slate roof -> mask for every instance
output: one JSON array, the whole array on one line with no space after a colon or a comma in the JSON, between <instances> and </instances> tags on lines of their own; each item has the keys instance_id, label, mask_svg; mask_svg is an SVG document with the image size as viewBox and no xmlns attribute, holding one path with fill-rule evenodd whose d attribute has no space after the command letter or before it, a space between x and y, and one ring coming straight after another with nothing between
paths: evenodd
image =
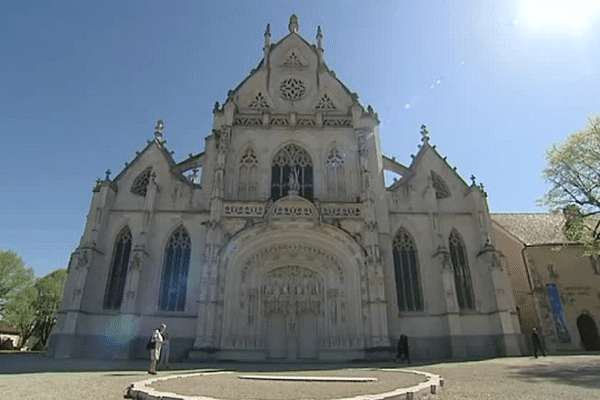
<instances>
[{"instance_id":1,"label":"slate roof","mask_svg":"<svg viewBox=\"0 0 600 400\"><path fill-rule=\"evenodd\" d=\"M492 221L499 225L526 245L552 244L563 243L574 243L566 238L563 232L565 220L562 214L544 213L492 213L491 216Z\"/></svg>"}]
</instances>

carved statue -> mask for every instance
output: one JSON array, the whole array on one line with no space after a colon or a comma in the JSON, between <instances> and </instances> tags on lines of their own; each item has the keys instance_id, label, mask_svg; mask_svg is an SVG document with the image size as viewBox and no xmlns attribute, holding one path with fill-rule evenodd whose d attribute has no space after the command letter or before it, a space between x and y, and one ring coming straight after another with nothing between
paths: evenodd
<instances>
[{"instance_id":1,"label":"carved statue","mask_svg":"<svg viewBox=\"0 0 600 400\"><path fill-rule=\"evenodd\" d=\"M291 191L295 191L300 192L299 174L297 169L295 169L290 173L289 184L289 190Z\"/></svg>"}]
</instances>

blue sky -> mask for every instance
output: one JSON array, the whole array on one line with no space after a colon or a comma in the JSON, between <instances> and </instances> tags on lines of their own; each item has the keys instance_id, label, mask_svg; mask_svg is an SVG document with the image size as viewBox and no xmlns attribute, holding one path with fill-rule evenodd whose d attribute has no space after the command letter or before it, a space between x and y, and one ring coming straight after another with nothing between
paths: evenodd
<instances>
[{"instance_id":1,"label":"blue sky","mask_svg":"<svg viewBox=\"0 0 600 400\"><path fill-rule=\"evenodd\" d=\"M165 120L165 138L177 161L203 150L205 136L210 134L214 101L224 102L228 90L235 88L261 60L264 28L270 22L273 42L287 34L290 14L297 13L302 37L314 43L318 24L323 28L326 63L349 88L359 94L362 105L372 105L379 116L383 152L408 165L420 142L419 127L426 123L432 142L466 180L473 174L486 186L491 212L545 212L534 203L548 188L539 176L545 164L544 152L550 145L585 127L587 118L600 114L600 2L554 1L551 5L535 0L393 1L58 1L0 1L0 113L2 121L0 213L0 249L16 251L41 276L66 265L81 236L95 181L109 168L114 178L151 138L157 117Z\"/></svg>"}]
</instances>

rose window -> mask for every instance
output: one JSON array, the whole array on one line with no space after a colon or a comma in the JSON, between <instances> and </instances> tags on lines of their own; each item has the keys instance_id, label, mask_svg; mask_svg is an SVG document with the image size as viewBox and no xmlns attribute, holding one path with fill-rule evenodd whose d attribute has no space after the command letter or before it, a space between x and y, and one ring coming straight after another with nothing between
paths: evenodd
<instances>
[{"instance_id":1,"label":"rose window","mask_svg":"<svg viewBox=\"0 0 600 400\"><path fill-rule=\"evenodd\" d=\"M306 87L304 83L300 80L295 78L290 78L281 82L280 91L281 97L287 100L295 100L300 98L304 96L306 92Z\"/></svg>"}]
</instances>

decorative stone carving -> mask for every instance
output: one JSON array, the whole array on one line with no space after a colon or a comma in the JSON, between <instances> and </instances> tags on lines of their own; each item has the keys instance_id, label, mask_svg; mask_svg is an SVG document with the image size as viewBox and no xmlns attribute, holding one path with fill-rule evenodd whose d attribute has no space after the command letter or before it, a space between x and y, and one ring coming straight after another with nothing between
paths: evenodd
<instances>
[{"instance_id":1,"label":"decorative stone carving","mask_svg":"<svg viewBox=\"0 0 600 400\"><path fill-rule=\"evenodd\" d=\"M261 205L242 203L231 203L229 204L224 204L223 209L223 215L227 217L260 217L264 216L265 209L265 205Z\"/></svg>"},{"instance_id":2,"label":"decorative stone carving","mask_svg":"<svg viewBox=\"0 0 600 400\"><path fill-rule=\"evenodd\" d=\"M305 66L304 65L294 50L289 55L286 60L283 64L283 66L288 67L296 68L301 67Z\"/></svg>"},{"instance_id":3,"label":"decorative stone carving","mask_svg":"<svg viewBox=\"0 0 600 400\"><path fill-rule=\"evenodd\" d=\"M279 88L280 94L281 97L286 100L297 100L303 97L306 93L306 87L305 83L301 80L297 78L289 78L282 81Z\"/></svg>"},{"instance_id":4,"label":"decorative stone carving","mask_svg":"<svg viewBox=\"0 0 600 400\"><path fill-rule=\"evenodd\" d=\"M234 118L233 125L262 125L262 121L261 118L257 117L243 117L239 116Z\"/></svg>"},{"instance_id":5,"label":"decorative stone carving","mask_svg":"<svg viewBox=\"0 0 600 400\"><path fill-rule=\"evenodd\" d=\"M260 91L257 94L252 100L248 106L249 108L254 109L260 110L261 109L268 109L270 108L268 103L265 98Z\"/></svg>"},{"instance_id":6,"label":"decorative stone carving","mask_svg":"<svg viewBox=\"0 0 600 400\"><path fill-rule=\"evenodd\" d=\"M333 102L325 92L321 98L315 108L317 110L328 111L332 110L336 110L337 108Z\"/></svg>"},{"instance_id":7,"label":"decorative stone carving","mask_svg":"<svg viewBox=\"0 0 600 400\"><path fill-rule=\"evenodd\" d=\"M316 124L315 120L312 118L299 118L297 122L297 125L306 127L307 126L315 126Z\"/></svg>"},{"instance_id":8,"label":"decorative stone carving","mask_svg":"<svg viewBox=\"0 0 600 400\"><path fill-rule=\"evenodd\" d=\"M346 118L340 117L338 118L324 118L323 121L323 126L332 127L351 127L353 126L351 118Z\"/></svg>"},{"instance_id":9,"label":"decorative stone carving","mask_svg":"<svg viewBox=\"0 0 600 400\"><path fill-rule=\"evenodd\" d=\"M275 118L271 118L270 123L273 126L290 126L290 123L288 118L282 117L273 117Z\"/></svg>"},{"instance_id":10,"label":"decorative stone carving","mask_svg":"<svg viewBox=\"0 0 600 400\"><path fill-rule=\"evenodd\" d=\"M357 205L325 205L321 206L322 217L335 218L361 218L361 207Z\"/></svg>"}]
</instances>

